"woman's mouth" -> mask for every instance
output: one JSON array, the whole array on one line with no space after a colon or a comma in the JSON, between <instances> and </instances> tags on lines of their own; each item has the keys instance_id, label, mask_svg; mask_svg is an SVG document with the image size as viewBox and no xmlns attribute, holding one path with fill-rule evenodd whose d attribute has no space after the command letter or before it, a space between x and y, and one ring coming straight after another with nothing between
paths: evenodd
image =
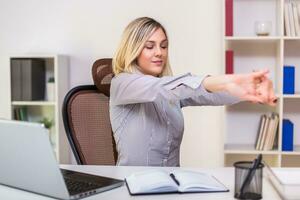
<instances>
[{"instance_id":1,"label":"woman's mouth","mask_svg":"<svg viewBox=\"0 0 300 200\"><path fill-rule=\"evenodd\" d=\"M162 65L162 62L164 61L160 60L158 61L152 61L152 63L154 63L156 65Z\"/></svg>"}]
</instances>

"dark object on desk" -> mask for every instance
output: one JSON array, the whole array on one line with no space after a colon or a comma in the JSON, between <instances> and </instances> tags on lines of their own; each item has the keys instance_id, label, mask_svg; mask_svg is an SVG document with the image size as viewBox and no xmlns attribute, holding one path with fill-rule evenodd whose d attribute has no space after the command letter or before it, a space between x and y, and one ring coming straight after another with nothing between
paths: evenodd
<instances>
[{"instance_id":1,"label":"dark object on desk","mask_svg":"<svg viewBox=\"0 0 300 200\"><path fill-rule=\"evenodd\" d=\"M241 162L237 162L234 164L235 168L235 198L242 199L261 199L262 197L262 181L263 169L264 165L261 163L262 157L260 153L257 158L252 162L247 161Z\"/></svg>"},{"instance_id":2,"label":"dark object on desk","mask_svg":"<svg viewBox=\"0 0 300 200\"><path fill-rule=\"evenodd\" d=\"M117 153L114 139L112 133L111 125L109 115L109 93L110 83L112 76L111 59L99 59L94 64L92 70L94 81L97 85L89 85L77 86L69 91L64 100L62 111L64 125L69 142L77 163L83 165L115 165L117 157Z\"/></svg>"}]
</instances>

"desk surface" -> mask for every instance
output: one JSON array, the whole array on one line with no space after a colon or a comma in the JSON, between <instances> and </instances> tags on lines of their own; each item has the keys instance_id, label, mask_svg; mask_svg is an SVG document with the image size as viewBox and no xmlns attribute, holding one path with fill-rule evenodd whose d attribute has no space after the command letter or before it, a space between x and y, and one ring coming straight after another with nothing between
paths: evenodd
<instances>
[{"instance_id":1,"label":"desk surface","mask_svg":"<svg viewBox=\"0 0 300 200\"><path fill-rule=\"evenodd\" d=\"M108 200L123 199L121 200L132 199L140 199L144 200L149 199L153 200L158 199L158 200L181 199L190 200L195 199L199 200L200 199L211 199L216 200L220 199L225 200L234 199L234 168L216 168L212 169L202 168L184 168L187 169L203 172L210 173L216 177L230 189L230 192L224 193L204 193L182 194L171 194L157 195L135 196L130 196L127 189L125 185L116 189L104 192L84 199L85 200L91 200L95 199ZM122 179L127 176L134 172L149 169L149 167L123 167L117 166L88 166L66 165L61 165L61 169L62 168L84 172L98 175L107 176L115 178ZM32 200L53 199L48 197L4 186L0 185L0 199L13 200L17 200L21 199L26 200ZM264 178L263 183L263 199L272 200L276 200L280 199L280 197L269 182L269 181ZM163 168L170 171L175 168Z\"/></svg>"}]
</instances>

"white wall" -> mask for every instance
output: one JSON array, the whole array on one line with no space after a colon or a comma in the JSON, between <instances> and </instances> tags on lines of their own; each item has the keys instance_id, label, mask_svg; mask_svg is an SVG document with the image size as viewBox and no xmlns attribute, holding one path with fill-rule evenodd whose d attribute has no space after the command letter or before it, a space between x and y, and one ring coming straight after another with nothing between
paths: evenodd
<instances>
[{"instance_id":1,"label":"white wall","mask_svg":"<svg viewBox=\"0 0 300 200\"><path fill-rule=\"evenodd\" d=\"M137 17L144 16L154 17L164 25L168 31L170 42L170 60L175 74L190 72L197 74L216 74L222 71L221 66L221 0L204 1L196 0L154 0L150 1L142 0L50 0L44 1L36 0L0 0L0 71L1 75L0 84L0 117L7 117L9 113L9 91L8 87L9 81L9 71L6 60L10 54L33 53L54 53L70 55L70 87L82 84L92 84L91 71L91 65L97 58L112 57L124 28L130 21ZM221 121L219 116L221 108L203 107L193 107L184 110L186 126L185 135L182 146L182 166L213 166L222 165L222 139L219 125Z\"/></svg>"}]
</instances>

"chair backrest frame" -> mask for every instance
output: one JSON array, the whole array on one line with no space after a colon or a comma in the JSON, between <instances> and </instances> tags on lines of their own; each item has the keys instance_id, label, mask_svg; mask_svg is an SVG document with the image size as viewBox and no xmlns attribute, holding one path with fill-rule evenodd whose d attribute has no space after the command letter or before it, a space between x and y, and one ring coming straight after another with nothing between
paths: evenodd
<instances>
[{"instance_id":1,"label":"chair backrest frame","mask_svg":"<svg viewBox=\"0 0 300 200\"><path fill-rule=\"evenodd\" d=\"M92 75L94 83L100 91L104 94L109 97L110 95L110 83L111 79L114 75L112 69L112 59L110 58L102 58L104 59L99 59L94 62L92 68ZM108 79L108 83L107 81Z\"/></svg>"},{"instance_id":2,"label":"chair backrest frame","mask_svg":"<svg viewBox=\"0 0 300 200\"><path fill-rule=\"evenodd\" d=\"M73 127L70 123L71 117L69 111L69 106L75 95L80 92L87 91L92 91L96 93L101 93L95 85L83 85L75 87L69 91L65 97L63 104L62 111L63 120L66 133L69 142L73 153L76 160L77 164L82 165L88 164L83 153L79 150L80 146L79 142L77 140L75 135L74 134L74 130L72 130L72 126ZM114 160L115 164L116 163L117 155L116 146L114 141L113 134L112 136Z\"/></svg>"}]
</instances>

